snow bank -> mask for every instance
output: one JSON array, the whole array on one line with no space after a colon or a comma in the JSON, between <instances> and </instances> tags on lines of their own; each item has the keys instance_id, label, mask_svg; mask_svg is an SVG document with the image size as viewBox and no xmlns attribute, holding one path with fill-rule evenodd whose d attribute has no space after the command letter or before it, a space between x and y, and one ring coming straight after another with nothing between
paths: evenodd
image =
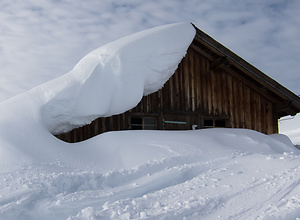
<instances>
[{"instance_id":1,"label":"snow bank","mask_svg":"<svg viewBox=\"0 0 300 220\"><path fill-rule=\"evenodd\" d=\"M266 217L280 219L287 219L299 216L300 194L299 180L300 174L300 156L289 140L282 135L268 136L254 131L242 129L208 129L191 131L131 131L109 132L80 143L65 145L55 145L51 147L56 154L56 158L49 155L49 146L46 149L44 143L40 140L41 152L33 152L44 158L46 154L49 159L40 161L36 158L27 164L22 164L20 168L7 170L0 173L0 211L0 219L77 219L181 219L262 219ZM1 169L5 165L1 160Z\"/></svg>"},{"instance_id":2,"label":"snow bank","mask_svg":"<svg viewBox=\"0 0 300 220\"><path fill-rule=\"evenodd\" d=\"M160 161L166 158L177 157L184 157L193 155L196 158L200 158L204 161L212 159L220 155L226 154L229 152L253 153L272 154L281 154L288 152L299 153L289 139L283 135L275 135L269 136L252 130L240 129L220 129L204 129L192 131L130 131L108 132L84 142L75 144L84 147L94 147L100 152L96 155L99 159L98 163L102 168L111 169L115 169L130 168L142 165L147 162Z\"/></svg>"}]
</instances>

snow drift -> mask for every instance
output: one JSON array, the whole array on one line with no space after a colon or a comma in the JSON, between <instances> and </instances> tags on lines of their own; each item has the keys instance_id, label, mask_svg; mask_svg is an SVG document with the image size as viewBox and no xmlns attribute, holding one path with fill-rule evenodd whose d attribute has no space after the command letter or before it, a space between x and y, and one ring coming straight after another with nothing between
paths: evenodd
<instances>
[{"instance_id":1,"label":"snow drift","mask_svg":"<svg viewBox=\"0 0 300 220\"><path fill-rule=\"evenodd\" d=\"M140 32L108 44L93 51L84 57L69 73L8 100L0 104L0 140L2 144L1 149L2 153L0 157L0 161L11 161L16 154L20 158L32 158L35 154L37 159L47 159L36 152L42 152L46 149L50 157L55 156L52 151L55 146L65 145L50 134L55 134L68 131L72 129L89 123L99 117L122 113L136 106L144 95L157 91L171 76L184 56L195 34L195 28L190 23L179 23L159 27Z\"/></svg>"}]
</instances>

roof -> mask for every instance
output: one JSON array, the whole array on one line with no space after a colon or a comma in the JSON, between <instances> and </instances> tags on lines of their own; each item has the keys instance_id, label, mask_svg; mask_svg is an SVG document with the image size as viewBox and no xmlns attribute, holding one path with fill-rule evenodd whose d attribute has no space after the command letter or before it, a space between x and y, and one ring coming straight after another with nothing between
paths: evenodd
<instances>
[{"instance_id":1,"label":"roof","mask_svg":"<svg viewBox=\"0 0 300 220\"><path fill-rule=\"evenodd\" d=\"M191 46L203 55L212 61L211 66L221 66L227 69L232 70L239 73L243 77L255 83L260 90L264 93L268 93L272 96L277 108L278 112L278 117L282 117L288 115L294 115L300 112L300 98L295 94L277 82L255 67L243 59L199 29L194 25L196 30L196 34Z\"/></svg>"}]
</instances>

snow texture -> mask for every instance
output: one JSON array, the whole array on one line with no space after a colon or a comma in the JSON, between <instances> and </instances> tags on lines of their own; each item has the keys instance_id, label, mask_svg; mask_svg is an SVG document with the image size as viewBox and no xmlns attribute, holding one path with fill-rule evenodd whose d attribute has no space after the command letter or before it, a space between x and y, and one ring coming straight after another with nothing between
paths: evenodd
<instances>
[{"instance_id":1,"label":"snow texture","mask_svg":"<svg viewBox=\"0 0 300 220\"><path fill-rule=\"evenodd\" d=\"M73 144L67 148L56 149L57 159L52 161L44 162L36 161L21 165L19 168L0 173L1 180L0 187L0 219L73 219L218 219L295 219L300 216L299 206L300 202L300 158L298 150L294 148L289 139L282 135L268 136L251 130L235 129L209 129L192 131L133 131L111 132L105 133L85 142ZM79 164L82 154L88 153L92 163ZM40 139L41 148L43 143Z\"/></svg>"},{"instance_id":2,"label":"snow texture","mask_svg":"<svg viewBox=\"0 0 300 220\"><path fill-rule=\"evenodd\" d=\"M299 152L285 135L265 135L258 132L244 129L213 129L182 131L128 131L104 133L86 141L74 144L65 143L55 138L50 132L57 133L88 123L96 117L117 114L135 106L142 96L158 90L173 73L196 33L191 24L174 24L149 30L124 38L93 51L81 60L72 71L61 77L0 103L0 219L66 219L70 220L89 219L293 219L300 218L300 159Z\"/></svg>"}]
</instances>

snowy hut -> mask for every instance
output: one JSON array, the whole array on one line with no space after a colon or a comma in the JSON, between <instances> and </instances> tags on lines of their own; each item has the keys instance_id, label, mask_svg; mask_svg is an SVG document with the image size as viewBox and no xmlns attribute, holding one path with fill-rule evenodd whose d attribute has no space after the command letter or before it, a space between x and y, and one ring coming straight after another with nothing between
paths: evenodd
<instances>
[{"instance_id":1,"label":"snowy hut","mask_svg":"<svg viewBox=\"0 0 300 220\"><path fill-rule=\"evenodd\" d=\"M216 127L252 129L267 134L278 133L278 119L283 116L294 115L300 111L300 98L212 38L196 27L196 34L185 56L172 76L159 91L143 97L137 106L124 113L107 117L102 117L95 120L90 124L73 130L67 133L56 135L61 139L68 142L78 142L107 131L138 129L165 130L186 130L196 128L200 129Z\"/></svg>"}]
</instances>

